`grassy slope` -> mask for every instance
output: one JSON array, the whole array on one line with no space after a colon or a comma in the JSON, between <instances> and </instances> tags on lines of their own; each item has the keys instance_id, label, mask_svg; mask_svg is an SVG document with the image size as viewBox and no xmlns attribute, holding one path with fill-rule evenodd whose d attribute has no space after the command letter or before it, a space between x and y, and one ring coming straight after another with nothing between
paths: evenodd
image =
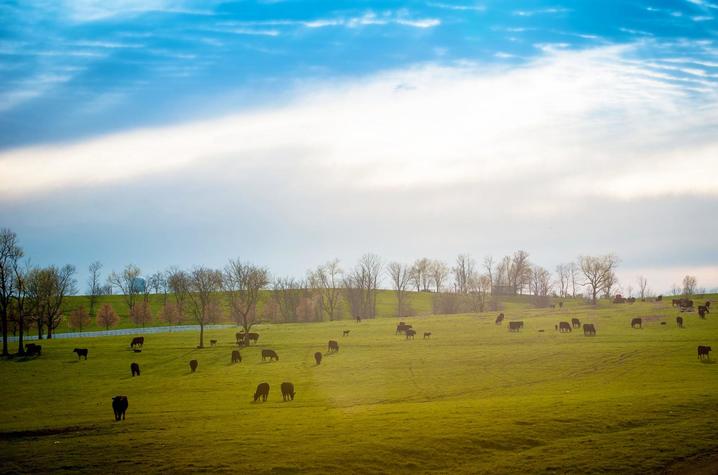
<instances>
[{"instance_id":1,"label":"grassy slope","mask_svg":"<svg viewBox=\"0 0 718 475\"><path fill-rule=\"evenodd\" d=\"M43 342L45 354L37 360L1 362L0 469L105 471L110 462L123 472L224 470L246 472L422 472L646 473L658 471L671 461L718 448L718 365L698 362L695 345L710 344L718 351L718 320L686 314L687 328L679 331L673 322L678 312L666 304L604 305L597 309L573 303L562 311L530 309L518 303L507 303L507 319L523 318L527 328L517 335L493 324L494 314L410 318L419 332L432 331L432 339L409 341L394 335L394 320L261 326L259 347L242 350L243 363L229 365L233 329L209 332L220 341L219 347L195 350L197 335L190 333L148 335L142 354L129 352L126 337ZM552 325L572 315L596 324L599 336L587 339L581 333L557 334ZM128 394L130 405L126 422L114 423L109 399L116 394ZM311 356L331 338L339 339L341 350L316 367ZM268 403L250 403L255 386L264 380L272 386ZM669 325L650 320L642 331L628 328L631 316L663 316ZM292 380L298 392L295 402L281 403L279 383ZM70 350L78 344L90 348L90 360L78 362ZM279 363L261 363L259 349L277 349ZM129 378L129 362L139 361L143 372L141 378ZM199 372L190 375L187 361L199 359ZM349 338L339 336L344 327L353 330ZM58 433L16 433L49 429Z\"/></svg>"}]
</instances>

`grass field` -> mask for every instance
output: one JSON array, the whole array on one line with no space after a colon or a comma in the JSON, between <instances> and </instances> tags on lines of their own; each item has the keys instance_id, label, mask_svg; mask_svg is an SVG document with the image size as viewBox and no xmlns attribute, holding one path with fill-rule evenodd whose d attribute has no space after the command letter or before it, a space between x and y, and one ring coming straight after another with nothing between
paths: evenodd
<instances>
[{"instance_id":1,"label":"grass field","mask_svg":"<svg viewBox=\"0 0 718 475\"><path fill-rule=\"evenodd\" d=\"M573 302L563 309L534 309L518 303L506 303L507 320L524 319L525 327L518 335L494 324L495 314L414 317L406 319L420 332L414 342L394 334L395 319L258 326L259 345L242 350L242 364L230 365L234 329L211 331L206 337L220 340L216 348L195 349L198 337L194 332L148 335L142 354L131 353L127 337L45 341L41 358L1 362L0 469L5 472L197 472L206 470L245 473L424 473L658 473L675 462L718 450L718 318L699 319L695 313L685 315L686 329L675 328L676 311L665 302L592 307ZM596 324L598 336L585 338L580 330L567 335L554 332L554 323L573 317ZM129 396L127 420L114 422L110 397L120 394ZM312 356L315 351L325 351L328 339L338 339L341 349L316 366ZM265 381L272 385L267 403L251 403L256 384ZM298 391L295 401L282 403L279 384L291 380ZM702 343L717 349L711 362L699 362L695 348ZM263 363L259 355L262 347L277 350L280 362ZM71 350L76 346L89 348L89 360L79 362ZM633 316L647 317L642 330L631 329L629 323ZM142 376L131 379L129 366L134 360L142 366ZM189 371L188 360L199 360L197 374ZM431 339L422 340L423 331L432 331ZM349 337L341 337L342 329L352 329Z\"/></svg>"}]
</instances>

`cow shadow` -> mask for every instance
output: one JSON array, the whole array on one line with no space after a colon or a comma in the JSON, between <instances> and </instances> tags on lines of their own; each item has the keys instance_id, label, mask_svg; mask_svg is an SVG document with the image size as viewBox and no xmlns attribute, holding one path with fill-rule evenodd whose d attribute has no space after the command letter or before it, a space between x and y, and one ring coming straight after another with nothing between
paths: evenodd
<instances>
[{"instance_id":1,"label":"cow shadow","mask_svg":"<svg viewBox=\"0 0 718 475\"><path fill-rule=\"evenodd\" d=\"M718 360L712 359L702 359L704 360L700 360L702 364L716 364L718 361Z\"/></svg>"}]
</instances>

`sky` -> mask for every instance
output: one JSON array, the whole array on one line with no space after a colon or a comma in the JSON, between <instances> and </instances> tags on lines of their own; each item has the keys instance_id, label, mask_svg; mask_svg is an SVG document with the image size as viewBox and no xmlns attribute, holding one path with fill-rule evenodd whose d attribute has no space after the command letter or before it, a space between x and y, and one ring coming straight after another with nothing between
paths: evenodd
<instances>
[{"instance_id":1,"label":"sky","mask_svg":"<svg viewBox=\"0 0 718 475\"><path fill-rule=\"evenodd\" d=\"M531 261L550 270L581 255L618 254L620 281L625 290L644 274L655 293L666 292L686 274L696 275L699 288L718 289L718 3L713 0L491 1L366 1L0 0L0 226L13 229L34 265L74 263L83 289L89 263L100 259L105 274L134 262L147 274L173 266L222 266L232 257L267 266L275 276L303 276L306 270L336 257L349 269L363 253L374 252L385 261L409 262L424 256L452 262L459 253L497 258L522 248L530 253Z\"/></svg>"}]
</instances>

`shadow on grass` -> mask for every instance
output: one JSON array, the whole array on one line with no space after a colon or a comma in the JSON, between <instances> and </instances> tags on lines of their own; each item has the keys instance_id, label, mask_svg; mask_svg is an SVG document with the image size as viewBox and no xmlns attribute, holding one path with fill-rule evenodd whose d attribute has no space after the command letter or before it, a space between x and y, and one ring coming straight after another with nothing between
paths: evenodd
<instances>
[{"instance_id":1,"label":"shadow on grass","mask_svg":"<svg viewBox=\"0 0 718 475\"><path fill-rule=\"evenodd\" d=\"M702 364L716 364L718 361L716 360L706 359L708 360L705 359L701 360L700 360Z\"/></svg>"}]
</instances>

